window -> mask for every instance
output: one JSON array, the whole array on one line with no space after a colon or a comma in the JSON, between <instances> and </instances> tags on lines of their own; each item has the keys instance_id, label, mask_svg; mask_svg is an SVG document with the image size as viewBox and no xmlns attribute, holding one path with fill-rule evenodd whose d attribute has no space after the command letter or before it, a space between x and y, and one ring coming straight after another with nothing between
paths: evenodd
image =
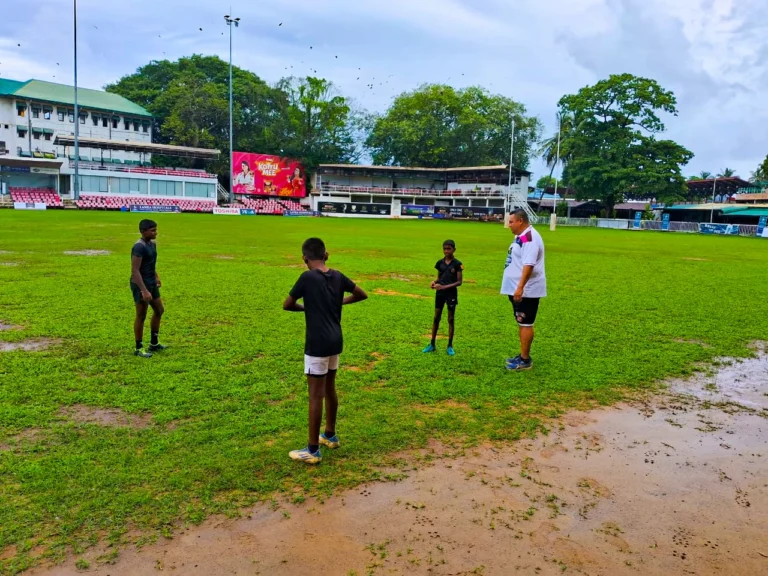
<instances>
[{"instance_id":1,"label":"window","mask_svg":"<svg viewBox=\"0 0 768 576\"><path fill-rule=\"evenodd\" d=\"M182 182L155 180L150 181L151 186L150 190L152 195L175 196L183 196L183 187Z\"/></svg>"},{"instance_id":2,"label":"window","mask_svg":"<svg viewBox=\"0 0 768 576\"><path fill-rule=\"evenodd\" d=\"M40 140L41 133L39 132L33 131L33 139L38 140Z\"/></svg>"},{"instance_id":3,"label":"window","mask_svg":"<svg viewBox=\"0 0 768 576\"><path fill-rule=\"evenodd\" d=\"M139 123L138 121L134 121L133 124L133 128L135 132L138 132L139 130Z\"/></svg>"},{"instance_id":4,"label":"window","mask_svg":"<svg viewBox=\"0 0 768 576\"><path fill-rule=\"evenodd\" d=\"M38 108L34 108L33 106L32 111L32 117L36 119L38 119L40 116L40 109Z\"/></svg>"},{"instance_id":5,"label":"window","mask_svg":"<svg viewBox=\"0 0 768 576\"><path fill-rule=\"evenodd\" d=\"M60 122L64 122L65 118L65 111L61 110L58 110L57 113L57 117Z\"/></svg>"},{"instance_id":6,"label":"window","mask_svg":"<svg viewBox=\"0 0 768 576\"><path fill-rule=\"evenodd\" d=\"M17 126L17 132L19 137L25 137L27 136L28 128L25 126Z\"/></svg>"},{"instance_id":7,"label":"window","mask_svg":"<svg viewBox=\"0 0 768 576\"><path fill-rule=\"evenodd\" d=\"M114 129L118 129L119 123L119 117L113 117L112 122L112 128Z\"/></svg>"},{"instance_id":8,"label":"window","mask_svg":"<svg viewBox=\"0 0 768 576\"><path fill-rule=\"evenodd\" d=\"M74 123L74 112L75 111L71 110L69 111L68 112L68 119L70 123Z\"/></svg>"},{"instance_id":9,"label":"window","mask_svg":"<svg viewBox=\"0 0 768 576\"><path fill-rule=\"evenodd\" d=\"M213 184L185 182L185 196L189 197L210 198L215 197L215 189Z\"/></svg>"},{"instance_id":10,"label":"window","mask_svg":"<svg viewBox=\"0 0 768 576\"><path fill-rule=\"evenodd\" d=\"M106 193L109 191L108 186L108 177L100 176L84 176L80 175L80 187L82 192L91 192Z\"/></svg>"},{"instance_id":11,"label":"window","mask_svg":"<svg viewBox=\"0 0 768 576\"><path fill-rule=\"evenodd\" d=\"M80 117L80 124L83 124L83 126L86 122L87 117L87 113L85 114L81 114Z\"/></svg>"},{"instance_id":12,"label":"window","mask_svg":"<svg viewBox=\"0 0 768 576\"><path fill-rule=\"evenodd\" d=\"M143 131L144 133L148 133L149 129L149 125L145 123L143 124L142 125Z\"/></svg>"},{"instance_id":13,"label":"window","mask_svg":"<svg viewBox=\"0 0 768 576\"><path fill-rule=\"evenodd\" d=\"M47 141L51 141L52 137L52 134L50 133L45 133L44 135L44 139Z\"/></svg>"},{"instance_id":14,"label":"window","mask_svg":"<svg viewBox=\"0 0 768 576\"><path fill-rule=\"evenodd\" d=\"M92 122L94 126L98 126L99 124L99 119L100 119L97 115L93 114L91 115L92 119Z\"/></svg>"},{"instance_id":15,"label":"window","mask_svg":"<svg viewBox=\"0 0 768 576\"><path fill-rule=\"evenodd\" d=\"M103 117L102 120L102 125L104 128L108 128L108 119L107 117Z\"/></svg>"},{"instance_id":16,"label":"window","mask_svg":"<svg viewBox=\"0 0 768 576\"><path fill-rule=\"evenodd\" d=\"M128 118L124 118L124 129L126 130L130 130L130 121Z\"/></svg>"},{"instance_id":17,"label":"window","mask_svg":"<svg viewBox=\"0 0 768 576\"><path fill-rule=\"evenodd\" d=\"M44 119L47 120L51 120L52 116L52 111L50 110L44 110Z\"/></svg>"},{"instance_id":18,"label":"window","mask_svg":"<svg viewBox=\"0 0 768 576\"><path fill-rule=\"evenodd\" d=\"M134 194L138 193L143 194L147 194L147 180L142 179L122 178L113 178L113 191L115 191L114 183L117 181L120 194Z\"/></svg>"}]
</instances>

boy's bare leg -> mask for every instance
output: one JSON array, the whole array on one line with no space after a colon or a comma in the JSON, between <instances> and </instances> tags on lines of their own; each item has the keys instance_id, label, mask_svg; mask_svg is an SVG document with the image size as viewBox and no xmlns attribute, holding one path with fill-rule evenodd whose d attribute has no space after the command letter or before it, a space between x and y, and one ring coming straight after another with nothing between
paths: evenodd
<instances>
[{"instance_id":1,"label":"boy's bare leg","mask_svg":"<svg viewBox=\"0 0 768 576\"><path fill-rule=\"evenodd\" d=\"M311 446L319 446L319 438L323 409L323 404L326 394L326 380L327 376L317 377L307 375L309 394L309 435L308 444Z\"/></svg>"},{"instance_id":2,"label":"boy's bare leg","mask_svg":"<svg viewBox=\"0 0 768 576\"><path fill-rule=\"evenodd\" d=\"M134 323L134 329L135 339L137 343L143 341L143 337L144 325L146 319L148 308L148 304L145 302L141 302L136 305L136 315Z\"/></svg>"},{"instance_id":3,"label":"boy's bare leg","mask_svg":"<svg viewBox=\"0 0 768 576\"><path fill-rule=\"evenodd\" d=\"M159 333L160 329L161 319L164 312L164 307L162 299L155 299L150 304L153 310L153 315L151 321L151 333ZM145 313L146 315L146 308Z\"/></svg>"},{"instance_id":4,"label":"boy's bare leg","mask_svg":"<svg viewBox=\"0 0 768 576\"><path fill-rule=\"evenodd\" d=\"M325 434L327 438L332 438L336 432L336 423L338 407L338 399L335 387L335 382L337 370L330 370L326 376L325 397Z\"/></svg>"},{"instance_id":5,"label":"boy's bare leg","mask_svg":"<svg viewBox=\"0 0 768 576\"><path fill-rule=\"evenodd\" d=\"M453 346L454 332L454 328L455 310L449 309L448 313L449 335L449 345Z\"/></svg>"},{"instance_id":6,"label":"boy's bare leg","mask_svg":"<svg viewBox=\"0 0 768 576\"><path fill-rule=\"evenodd\" d=\"M440 323L441 322L442 310L438 308L435 309L435 314L433 322L432 331L432 344L435 344Z\"/></svg>"}]
</instances>

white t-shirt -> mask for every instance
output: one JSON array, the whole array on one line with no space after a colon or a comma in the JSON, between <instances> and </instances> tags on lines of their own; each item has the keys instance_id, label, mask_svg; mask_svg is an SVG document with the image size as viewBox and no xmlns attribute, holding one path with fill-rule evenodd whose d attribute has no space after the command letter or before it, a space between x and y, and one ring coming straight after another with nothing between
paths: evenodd
<instances>
[{"instance_id":1,"label":"white t-shirt","mask_svg":"<svg viewBox=\"0 0 768 576\"><path fill-rule=\"evenodd\" d=\"M541 298L547 295L546 284L543 241L540 235L534 228L529 226L523 233L516 237L510 246L505 264L505 268L502 281L501 294L508 295L514 295L522 276L524 266L533 266L533 271L530 278L524 288L523 298Z\"/></svg>"}]
</instances>

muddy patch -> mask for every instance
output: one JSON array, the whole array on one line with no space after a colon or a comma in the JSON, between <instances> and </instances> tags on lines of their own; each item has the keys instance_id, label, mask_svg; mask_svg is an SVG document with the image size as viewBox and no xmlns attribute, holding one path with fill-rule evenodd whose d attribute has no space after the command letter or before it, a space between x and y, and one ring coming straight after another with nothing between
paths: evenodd
<instances>
[{"instance_id":1,"label":"muddy patch","mask_svg":"<svg viewBox=\"0 0 768 576\"><path fill-rule=\"evenodd\" d=\"M213 257L214 259L225 260L233 260L235 259L234 256L226 255L214 255Z\"/></svg>"},{"instance_id":2,"label":"muddy patch","mask_svg":"<svg viewBox=\"0 0 768 576\"><path fill-rule=\"evenodd\" d=\"M7 440L0 441L0 452L13 450L15 447L26 444L32 444L36 442L40 435L40 430L35 428L29 428L14 436Z\"/></svg>"},{"instance_id":3,"label":"muddy patch","mask_svg":"<svg viewBox=\"0 0 768 576\"><path fill-rule=\"evenodd\" d=\"M119 409L109 409L76 404L71 406L61 408L59 415L67 419L78 423L87 424L94 424L107 427L124 428L123 427L141 429L146 428L150 425L152 417L151 414L140 414L142 415L129 414Z\"/></svg>"},{"instance_id":4,"label":"muddy patch","mask_svg":"<svg viewBox=\"0 0 768 576\"><path fill-rule=\"evenodd\" d=\"M19 263L17 262L0 262L0 266L10 267L14 267L19 265Z\"/></svg>"},{"instance_id":5,"label":"muddy patch","mask_svg":"<svg viewBox=\"0 0 768 576\"><path fill-rule=\"evenodd\" d=\"M4 255L13 254L13 252L11 251L4 250L0 250L0 255Z\"/></svg>"},{"instance_id":6,"label":"muddy patch","mask_svg":"<svg viewBox=\"0 0 768 576\"><path fill-rule=\"evenodd\" d=\"M103 256L112 254L107 250L81 250L79 251L64 251L65 256L66 255L93 256Z\"/></svg>"},{"instance_id":7,"label":"muddy patch","mask_svg":"<svg viewBox=\"0 0 768 576\"><path fill-rule=\"evenodd\" d=\"M0 352L23 351L30 352L41 351L56 345L61 344L62 340L60 339L44 338L37 338L35 339L30 339L18 342L0 342Z\"/></svg>"},{"instance_id":8,"label":"muddy patch","mask_svg":"<svg viewBox=\"0 0 768 576\"><path fill-rule=\"evenodd\" d=\"M690 261L702 262L706 262L709 261L709 260L705 258L693 257L684 257L683 260Z\"/></svg>"},{"instance_id":9,"label":"muddy patch","mask_svg":"<svg viewBox=\"0 0 768 576\"><path fill-rule=\"evenodd\" d=\"M5 331L17 330L21 330L23 328L20 326L5 323L2 321L0 321L0 332Z\"/></svg>"},{"instance_id":10,"label":"muddy patch","mask_svg":"<svg viewBox=\"0 0 768 576\"><path fill-rule=\"evenodd\" d=\"M211 517L199 526L182 529L172 538L137 549L122 550L116 565L100 566L94 562L100 551L92 548L83 555L92 565L90 573L113 576L157 573L158 567L169 573L298 575L375 574L508 574L553 575L722 574L733 576L765 574L768 566L768 423L763 411L768 406L765 355L721 367L719 378L730 385L719 387L731 395L722 406L698 396L710 382L696 378L680 384L685 392L674 391L646 401L575 414L551 422L550 434L503 445L484 444L474 449L430 443L426 449L409 451L398 474L402 481L367 484L322 501L309 499L302 504L259 505L245 510L241 519ZM74 557L61 567L36 570L32 574L78 575ZM341 446L321 466L339 466L347 448ZM700 431L702 421L714 423L716 431ZM445 406L460 411L464 406L456 403ZM759 407L739 403L760 400ZM745 387L736 378L751 379Z\"/></svg>"},{"instance_id":11,"label":"muddy patch","mask_svg":"<svg viewBox=\"0 0 768 576\"><path fill-rule=\"evenodd\" d=\"M711 345L701 340L693 339L675 338L673 341L677 343L686 344L696 345L700 346L704 348L711 348Z\"/></svg>"},{"instance_id":12,"label":"muddy patch","mask_svg":"<svg viewBox=\"0 0 768 576\"><path fill-rule=\"evenodd\" d=\"M375 289L374 292L375 294L383 296L395 296L411 298L416 299L426 299L426 297L421 295L411 294L398 292L390 290L380 289Z\"/></svg>"},{"instance_id":13,"label":"muddy patch","mask_svg":"<svg viewBox=\"0 0 768 576\"><path fill-rule=\"evenodd\" d=\"M378 352L374 352L368 355L371 359L366 365L360 366L350 365L343 368L347 370L353 372L369 372L373 370L381 361L385 360L388 356L384 354Z\"/></svg>"},{"instance_id":14,"label":"muddy patch","mask_svg":"<svg viewBox=\"0 0 768 576\"><path fill-rule=\"evenodd\" d=\"M395 280L405 282L425 281L429 278L425 275L415 274L410 274L406 275L393 273L386 273L382 274L369 274L358 276L362 280L372 281Z\"/></svg>"}]
</instances>

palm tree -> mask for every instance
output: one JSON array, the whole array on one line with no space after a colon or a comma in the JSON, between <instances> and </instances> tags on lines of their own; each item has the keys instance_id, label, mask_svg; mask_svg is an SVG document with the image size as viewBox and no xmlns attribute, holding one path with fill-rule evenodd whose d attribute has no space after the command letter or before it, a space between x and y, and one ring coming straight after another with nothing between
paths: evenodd
<instances>
[{"instance_id":1,"label":"palm tree","mask_svg":"<svg viewBox=\"0 0 768 576\"><path fill-rule=\"evenodd\" d=\"M554 170L558 162L558 135L560 144L559 157L559 162L565 167L568 163L570 159L570 144L569 139L576 128L574 115L560 111L556 115L557 131L550 137L540 142L538 154L550 168L549 180L552 179Z\"/></svg>"},{"instance_id":2,"label":"palm tree","mask_svg":"<svg viewBox=\"0 0 768 576\"><path fill-rule=\"evenodd\" d=\"M716 176L719 178L729 178L734 177L736 173L734 169L729 168L725 168Z\"/></svg>"},{"instance_id":3,"label":"palm tree","mask_svg":"<svg viewBox=\"0 0 768 576\"><path fill-rule=\"evenodd\" d=\"M713 176L712 175L710 172L706 171L702 171L698 176L700 179L705 180L709 179Z\"/></svg>"}]
</instances>

